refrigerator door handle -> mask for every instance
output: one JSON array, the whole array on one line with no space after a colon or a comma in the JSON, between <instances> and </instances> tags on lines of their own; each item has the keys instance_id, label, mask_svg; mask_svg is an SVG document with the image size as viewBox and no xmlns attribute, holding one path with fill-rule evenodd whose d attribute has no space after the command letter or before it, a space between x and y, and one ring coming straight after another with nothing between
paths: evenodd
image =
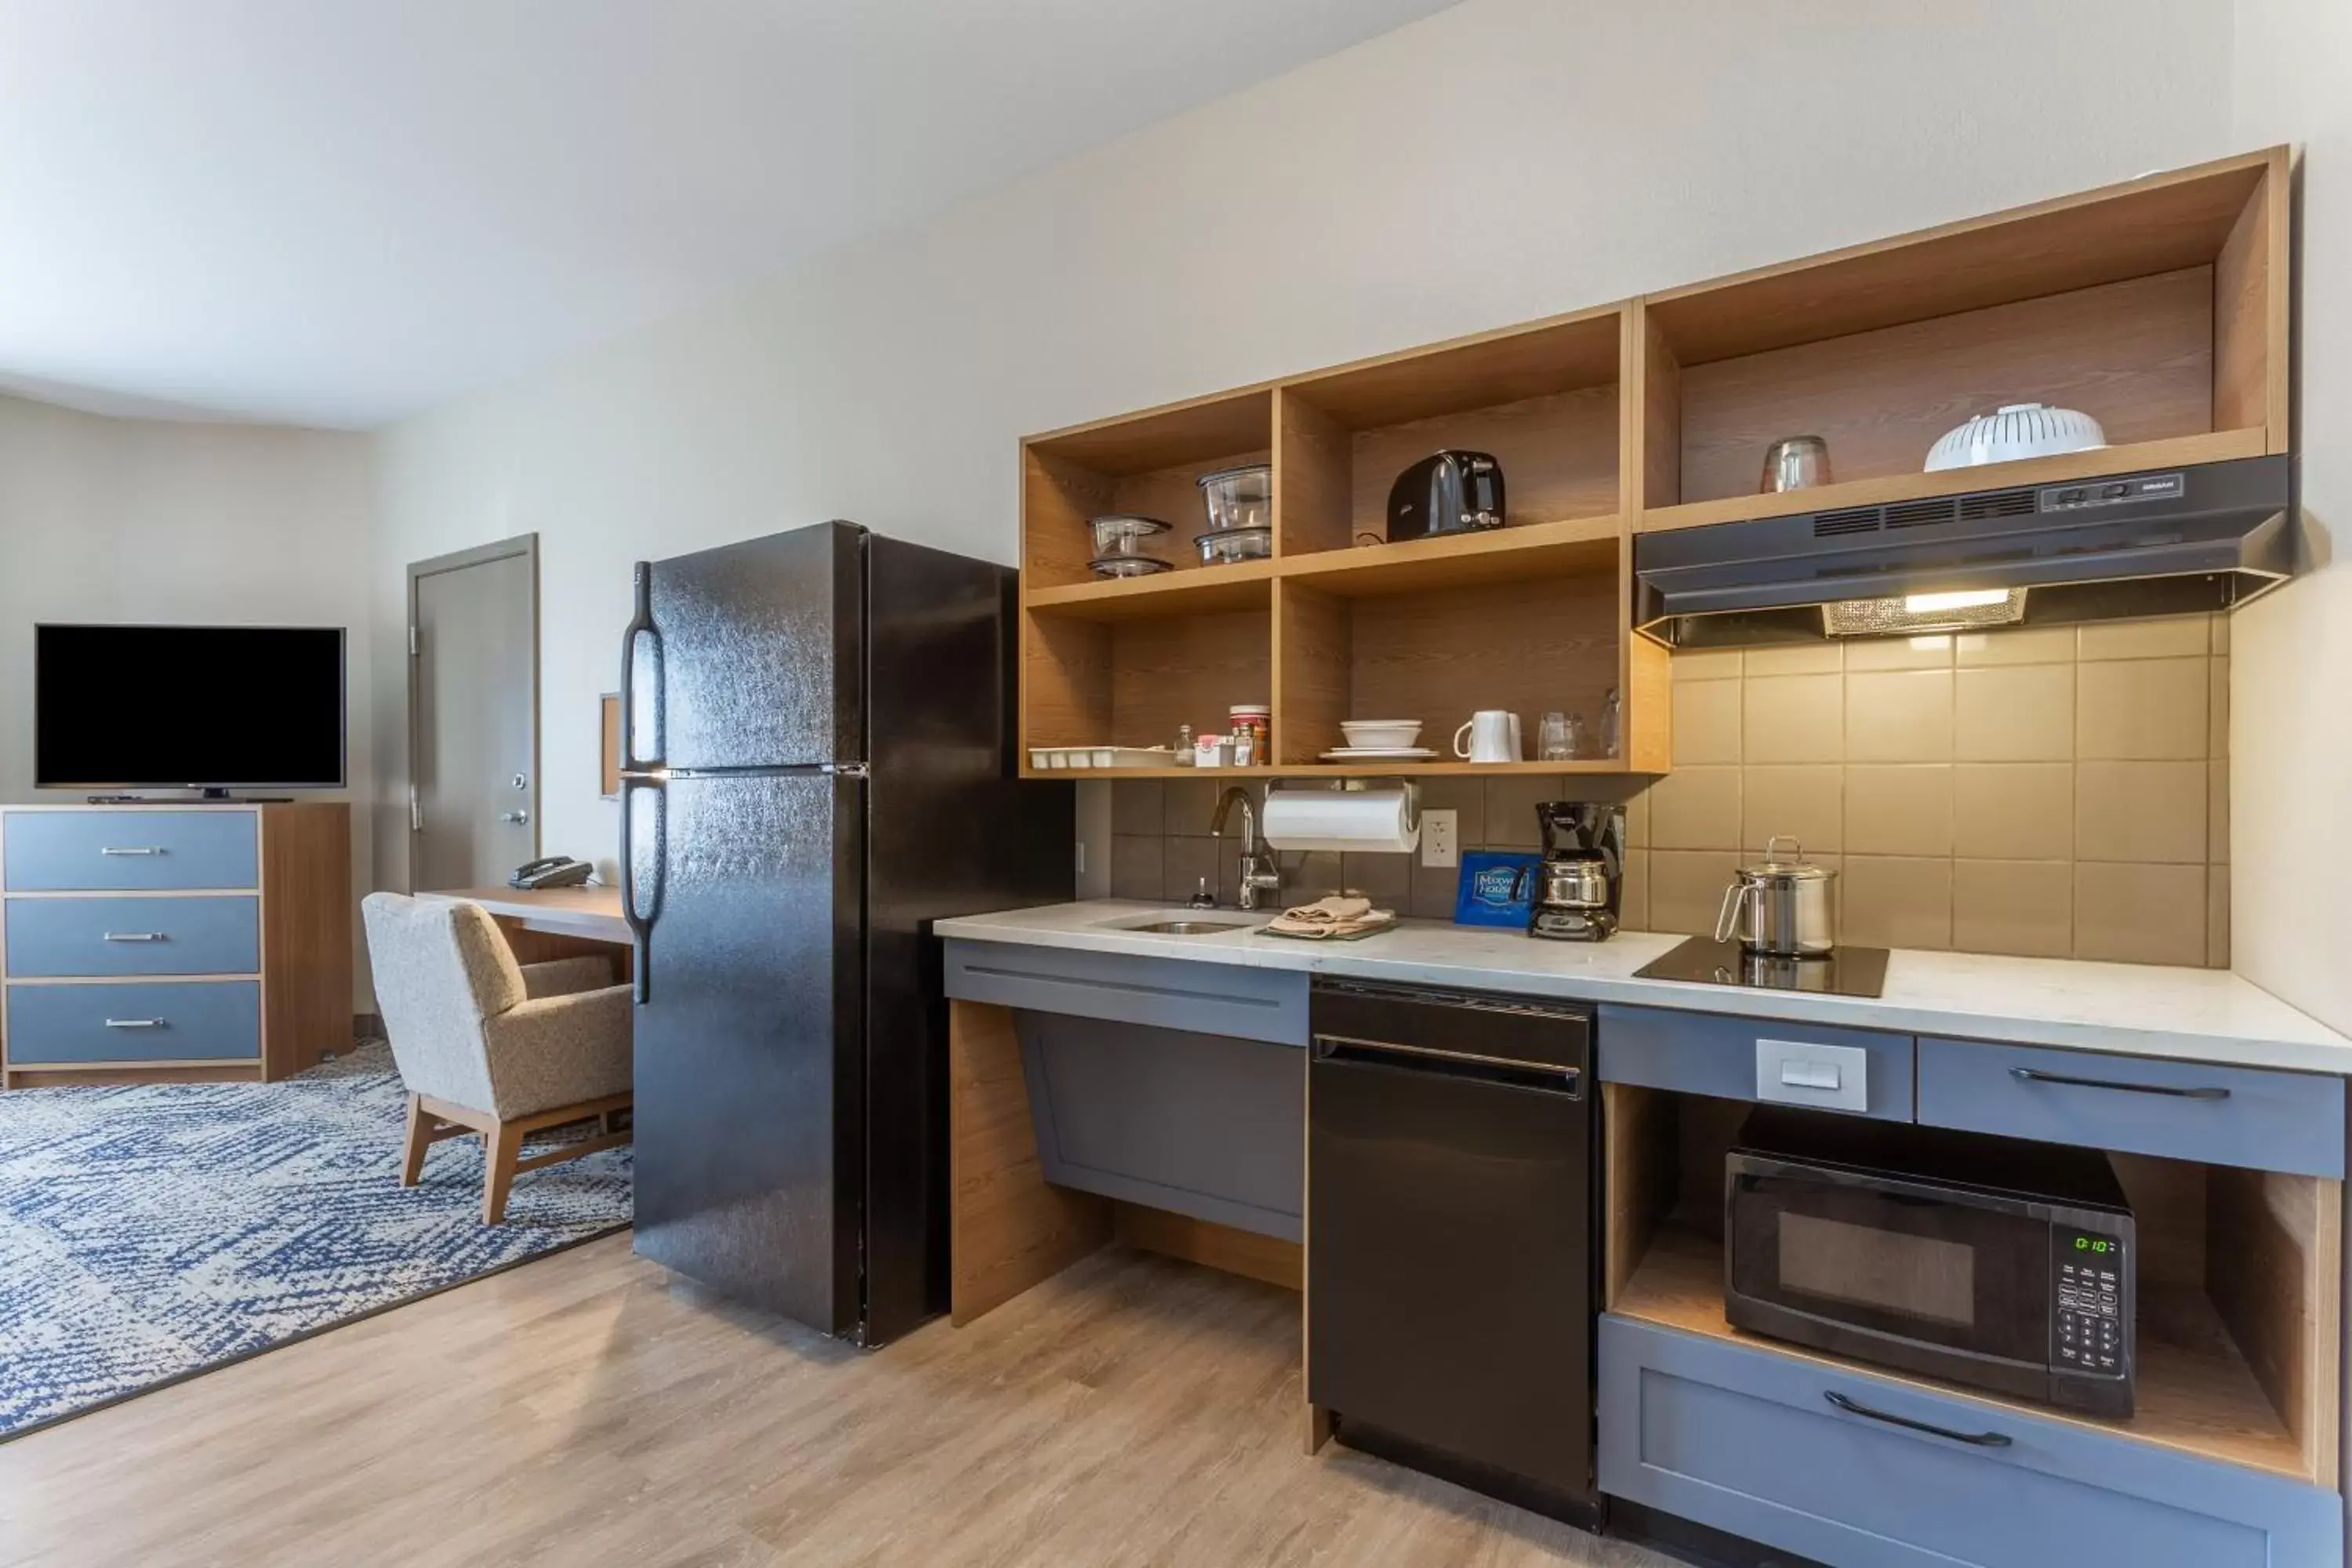
<instances>
[{"instance_id":1,"label":"refrigerator door handle","mask_svg":"<svg viewBox=\"0 0 2352 1568\"><path fill-rule=\"evenodd\" d=\"M665 783L659 778L631 776L622 779L620 864L623 913L632 935L634 1002L642 1006L650 997L650 952L652 930L660 911L663 868L666 860L667 795ZM653 810L650 888L641 888L635 871L635 804L640 792L651 793Z\"/></svg>"},{"instance_id":2,"label":"refrigerator door handle","mask_svg":"<svg viewBox=\"0 0 2352 1568\"><path fill-rule=\"evenodd\" d=\"M651 613L651 563L638 561L634 567L634 613L625 631L621 686L622 752L620 769L624 773L649 773L662 768L660 754L666 748L666 728L662 689L666 674L663 665L662 640ZM641 637L647 642L653 656L653 743L650 755L640 755L637 750L635 658Z\"/></svg>"}]
</instances>

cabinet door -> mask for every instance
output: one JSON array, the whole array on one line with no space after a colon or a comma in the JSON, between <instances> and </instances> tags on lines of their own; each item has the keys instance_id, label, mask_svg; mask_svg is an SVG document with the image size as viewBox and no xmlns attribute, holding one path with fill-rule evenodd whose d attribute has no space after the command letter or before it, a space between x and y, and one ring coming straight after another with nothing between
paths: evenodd
<instances>
[{"instance_id":1,"label":"cabinet door","mask_svg":"<svg viewBox=\"0 0 2352 1568\"><path fill-rule=\"evenodd\" d=\"M1843 1568L2015 1568L2026 1564L2131 1564L2133 1568L2287 1568L2342 1562L2342 1502L2336 1492L1982 1402L1942 1395L1911 1384L1608 1314L1601 1323L1600 1476L1602 1490Z\"/></svg>"}]
</instances>

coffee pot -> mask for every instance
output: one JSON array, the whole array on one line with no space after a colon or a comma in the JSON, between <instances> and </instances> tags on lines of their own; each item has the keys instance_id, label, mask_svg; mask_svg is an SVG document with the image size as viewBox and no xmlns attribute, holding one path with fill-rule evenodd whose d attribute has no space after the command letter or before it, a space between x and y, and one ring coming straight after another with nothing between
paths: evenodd
<instances>
[{"instance_id":1,"label":"coffee pot","mask_svg":"<svg viewBox=\"0 0 2352 1568\"><path fill-rule=\"evenodd\" d=\"M1553 940L1598 942L1606 940L1617 931L1622 901L1625 838L1623 806L1597 803L1548 802L1536 806L1544 854L1537 878L1528 934Z\"/></svg>"}]
</instances>

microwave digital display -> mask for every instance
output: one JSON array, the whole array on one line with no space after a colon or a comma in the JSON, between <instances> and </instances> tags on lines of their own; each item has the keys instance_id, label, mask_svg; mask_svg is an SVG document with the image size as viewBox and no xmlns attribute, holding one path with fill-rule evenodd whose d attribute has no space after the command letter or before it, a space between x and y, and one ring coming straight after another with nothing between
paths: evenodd
<instances>
[{"instance_id":1,"label":"microwave digital display","mask_svg":"<svg viewBox=\"0 0 2352 1568\"><path fill-rule=\"evenodd\" d=\"M1954 1240L1868 1226L1792 1210L1780 1214L1780 1282L1789 1290L1963 1327L1975 1321L1975 1250Z\"/></svg>"}]
</instances>

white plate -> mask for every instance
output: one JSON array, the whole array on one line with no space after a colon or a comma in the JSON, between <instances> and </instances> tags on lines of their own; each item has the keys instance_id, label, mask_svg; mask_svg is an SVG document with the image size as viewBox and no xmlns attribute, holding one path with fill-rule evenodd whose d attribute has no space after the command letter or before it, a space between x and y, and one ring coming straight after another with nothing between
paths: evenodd
<instances>
[{"instance_id":1,"label":"white plate","mask_svg":"<svg viewBox=\"0 0 2352 1568\"><path fill-rule=\"evenodd\" d=\"M1434 750L1423 747L1400 748L1338 748L1326 751L1321 755L1325 761L1369 761L1372 760L1412 761L1433 759L1440 754Z\"/></svg>"}]
</instances>

